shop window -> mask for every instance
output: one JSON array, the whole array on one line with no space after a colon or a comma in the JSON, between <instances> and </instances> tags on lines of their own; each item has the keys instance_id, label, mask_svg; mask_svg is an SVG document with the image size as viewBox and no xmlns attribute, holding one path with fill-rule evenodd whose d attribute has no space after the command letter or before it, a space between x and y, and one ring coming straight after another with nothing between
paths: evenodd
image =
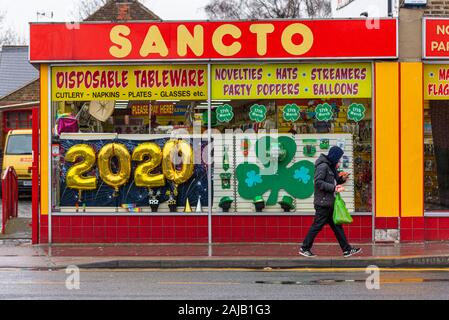
<instances>
[{"instance_id":1,"label":"shop window","mask_svg":"<svg viewBox=\"0 0 449 320\"><path fill-rule=\"evenodd\" d=\"M25 111L19 111L5 112L5 130L7 131L17 129L28 129L32 128L32 126L31 111L27 110L23 110Z\"/></svg>"},{"instance_id":2,"label":"shop window","mask_svg":"<svg viewBox=\"0 0 449 320\"><path fill-rule=\"evenodd\" d=\"M225 119L213 121L214 137L214 187L213 212L218 213L274 213L287 212L301 214L314 212L313 195L314 165L321 154L327 154L330 147L336 145L344 149L345 154L340 164L340 170L351 174L346 186L346 190L342 195L350 212L372 212L372 168L373 164L372 141L372 105L370 99L294 99L286 100L277 100L235 100L218 102L212 111L214 119ZM364 113L362 118L347 119L354 106L362 106ZM324 118L317 119L317 112L323 112ZM330 113L325 115L327 107Z\"/></svg>"},{"instance_id":3,"label":"shop window","mask_svg":"<svg viewBox=\"0 0 449 320\"><path fill-rule=\"evenodd\" d=\"M448 82L448 78L449 70L446 65L430 64L424 66L424 97L425 101L424 106L424 209L429 212L445 211L449 211L449 141L447 137L449 118L449 102L447 98Z\"/></svg>"},{"instance_id":4,"label":"shop window","mask_svg":"<svg viewBox=\"0 0 449 320\"><path fill-rule=\"evenodd\" d=\"M53 160L53 175L58 181L53 186L53 207L55 211L96 213L106 210L124 213L130 212L157 213L181 212L194 206L202 207L207 213L208 199L207 166L203 151L207 146L207 140L193 137L195 120L200 127L206 101L149 101L119 101L103 102L101 107L97 101L53 103L55 116L54 129L54 137L58 151ZM180 152L170 156L174 164L163 166L169 142L173 142L185 145L176 147ZM86 170L83 177L80 170L71 172L75 163L86 165ZM193 161L187 169L183 163L191 157ZM86 152L91 154L91 162L86 162ZM105 165L99 162L105 157L110 157ZM68 179L79 179L73 183Z\"/></svg>"},{"instance_id":5,"label":"shop window","mask_svg":"<svg viewBox=\"0 0 449 320\"><path fill-rule=\"evenodd\" d=\"M372 212L373 123L372 118L372 77L370 64L265 64L241 65L213 65L212 70L212 91L216 106L214 118L218 119L214 141L214 188L213 213L276 213L309 214L314 212L314 166L320 154L326 154L330 147L339 146L346 152L338 169L350 174L343 197L350 212ZM221 141L218 137L224 135Z\"/></svg>"},{"instance_id":6,"label":"shop window","mask_svg":"<svg viewBox=\"0 0 449 320\"><path fill-rule=\"evenodd\" d=\"M351 213L372 212L372 132L372 86L371 64L366 64L212 66L211 109L207 102L207 66L130 66L52 67L52 81L57 84L52 90L52 208L54 212L101 213L176 213L191 212L206 214L210 204L213 213L248 214L268 213L273 214L309 214L313 212L313 188L314 164L320 155L336 144L346 151L339 170L351 173L343 197ZM212 178L212 198L208 199L209 173ZM213 144L212 163L208 163L209 142ZM110 90L111 83L120 89ZM72 79L73 70L78 76ZM104 85L108 88L93 88Z\"/></svg>"}]
</instances>

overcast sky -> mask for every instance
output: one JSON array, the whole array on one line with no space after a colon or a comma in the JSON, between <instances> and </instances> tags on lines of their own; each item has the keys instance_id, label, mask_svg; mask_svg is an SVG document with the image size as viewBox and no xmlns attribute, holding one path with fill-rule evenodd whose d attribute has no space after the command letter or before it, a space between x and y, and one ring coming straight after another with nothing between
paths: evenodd
<instances>
[{"instance_id":1,"label":"overcast sky","mask_svg":"<svg viewBox=\"0 0 449 320\"><path fill-rule=\"evenodd\" d=\"M6 12L7 24L15 29L19 34L28 39L28 23L37 21L37 12L54 12L54 17L50 20L43 17L39 17L39 21L52 21L57 22L73 20L73 15L74 7L77 0L0 0L0 12ZM206 18L203 8L208 2L208 0L143 0L142 2L164 20L194 20Z\"/></svg>"}]
</instances>

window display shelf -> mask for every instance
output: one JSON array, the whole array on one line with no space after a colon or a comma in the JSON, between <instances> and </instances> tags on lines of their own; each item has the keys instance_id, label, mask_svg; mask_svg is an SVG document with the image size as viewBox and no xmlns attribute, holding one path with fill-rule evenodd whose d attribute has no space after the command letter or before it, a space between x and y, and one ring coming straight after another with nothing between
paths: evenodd
<instances>
[{"instance_id":1,"label":"window display shelf","mask_svg":"<svg viewBox=\"0 0 449 320\"><path fill-rule=\"evenodd\" d=\"M59 212L55 213L52 213L52 216L69 216L74 217L78 216L82 217L84 216L88 217L103 216L114 216L121 217L125 216L146 217L152 216L150 217L182 217L186 216L193 217L207 217L209 213L117 213L113 212L91 213ZM263 213L257 213L253 212L245 213L240 212L238 213L225 213L212 213L212 217L223 216L249 216L253 217L266 216L314 216L316 212L289 213L269 213L271 212ZM355 213L349 213L353 216L371 216L374 214L371 212L359 212Z\"/></svg>"}]
</instances>

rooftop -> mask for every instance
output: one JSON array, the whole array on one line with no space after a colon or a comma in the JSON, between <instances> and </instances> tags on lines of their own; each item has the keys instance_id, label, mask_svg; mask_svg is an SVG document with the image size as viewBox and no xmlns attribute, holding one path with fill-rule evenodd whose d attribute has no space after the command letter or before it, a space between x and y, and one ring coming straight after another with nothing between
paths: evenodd
<instances>
[{"instance_id":1,"label":"rooftop","mask_svg":"<svg viewBox=\"0 0 449 320\"><path fill-rule=\"evenodd\" d=\"M28 60L28 46L3 46L0 56L0 98L14 91L39 78L39 71L31 65Z\"/></svg>"},{"instance_id":2,"label":"rooftop","mask_svg":"<svg viewBox=\"0 0 449 320\"><path fill-rule=\"evenodd\" d=\"M138 1L136 0L109 0L107 3L87 18L84 20L89 22L92 21L131 21L156 20L160 20L162 19Z\"/></svg>"}]
</instances>

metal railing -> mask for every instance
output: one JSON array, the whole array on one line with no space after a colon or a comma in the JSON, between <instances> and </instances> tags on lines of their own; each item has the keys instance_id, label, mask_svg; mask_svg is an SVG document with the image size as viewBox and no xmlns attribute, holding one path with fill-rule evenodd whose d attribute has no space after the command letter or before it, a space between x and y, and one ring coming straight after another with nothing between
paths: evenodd
<instances>
[{"instance_id":1,"label":"metal railing","mask_svg":"<svg viewBox=\"0 0 449 320\"><path fill-rule=\"evenodd\" d=\"M8 167L4 172L2 178L2 234L5 234L7 221L12 218L18 218L18 178L16 173L13 167Z\"/></svg>"}]
</instances>

